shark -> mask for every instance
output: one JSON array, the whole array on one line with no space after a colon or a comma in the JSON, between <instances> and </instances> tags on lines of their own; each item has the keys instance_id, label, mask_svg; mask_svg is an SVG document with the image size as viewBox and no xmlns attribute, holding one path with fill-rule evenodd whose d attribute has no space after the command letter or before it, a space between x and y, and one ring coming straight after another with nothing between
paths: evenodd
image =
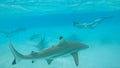
<instances>
[{"instance_id":1,"label":"shark","mask_svg":"<svg viewBox=\"0 0 120 68\"><path fill-rule=\"evenodd\" d=\"M14 30L9 32L5 31L0 31L0 34L6 35L4 36L7 38L11 36L19 33L22 32L26 31L27 29L23 27L24 28L18 28Z\"/></svg>"},{"instance_id":2,"label":"shark","mask_svg":"<svg viewBox=\"0 0 120 68\"><path fill-rule=\"evenodd\" d=\"M40 38L40 34L34 34L30 37L30 41L34 41L39 39Z\"/></svg>"},{"instance_id":3,"label":"shark","mask_svg":"<svg viewBox=\"0 0 120 68\"><path fill-rule=\"evenodd\" d=\"M46 36L44 35L42 36L41 37L41 38L37 45L35 46L39 51L45 49L47 47L48 43L47 39L46 41Z\"/></svg>"},{"instance_id":4,"label":"shark","mask_svg":"<svg viewBox=\"0 0 120 68\"><path fill-rule=\"evenodd\" d=\"M100 17L102 18L98 18L88 23L84 22L85 23L79 23L74 21L73 24L74 27L79 28L93 28L97 26L99 24L104 20L110 17Z\"/></svg>"},{"instance_id":5,"label":"shark","mask_svg":"<svg viewBox=\"0 0 120 68\"><path fill-rule=\"evenodd\" d=\"M39 42L35 45L35 49L36 47L39 51L45 49L47 46L48 42L46 38L46 35L44 34L40 36L40 34L34 34L30 37L30 41L36 42L36 41ZM39 40L40 41L38 41L38 40Z\"/></svg>"},{"instance_id":6,"label":"shark","mask_svg":"<svg viewBox=\"0 0 120 68\"><path fill-rule=\"evenodd\" d=\"M61 56L68 55L68 54L73 56L74 61L76 66L80 65L79 64L79 60L78 53L81 49L82 50L89 48L89 46L85 44L79 42L73 41L67 41L63 39L62 38L64 37L60 37L60 40L58 44L57 45L47 49L45 49L41 51L37 52L33 52L29 54L25 55L22 54L17 51L13 46L11 40L9 43L9 47L14 57L14 59L12 63L12 65L14 65L18 63L22 60L30 60L45 59L47 61L48 65L50 65L52 61L56 58L60 57ZM32 63L34 63L33 60Z\"/></svg>"}]
</instances>

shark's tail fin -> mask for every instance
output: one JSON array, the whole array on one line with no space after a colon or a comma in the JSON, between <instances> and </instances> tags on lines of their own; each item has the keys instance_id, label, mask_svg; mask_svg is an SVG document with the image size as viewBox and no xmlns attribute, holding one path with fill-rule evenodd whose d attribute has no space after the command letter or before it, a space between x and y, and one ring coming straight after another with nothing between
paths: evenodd
<instances>
[{"instance_id":1,"label":"shark's tail fin","mask_svg":"<svg viewBox=\"0 0 120 68\"><path fill-rule=\"evenodd\" d=\"M13 59L12 65L14 65L21 61L24 57L24 56L15 50L10 40L9 41L9 47L11 51L14 56L14 61Z\"/></svg>"},{"instance_id":2,"label":"shark's tail fin","mask_svg":"<svg viewBox=\"0 0 120 68\"><path fill-rule=\"evenodd\" d=\"M92 28L93 28L97 26L97 24L99 24L106 19L113 18L113 16L103 16L105 17L101 17L96 19L87 25L90 25L87 27Z\"/></svg>"}]
</instances>

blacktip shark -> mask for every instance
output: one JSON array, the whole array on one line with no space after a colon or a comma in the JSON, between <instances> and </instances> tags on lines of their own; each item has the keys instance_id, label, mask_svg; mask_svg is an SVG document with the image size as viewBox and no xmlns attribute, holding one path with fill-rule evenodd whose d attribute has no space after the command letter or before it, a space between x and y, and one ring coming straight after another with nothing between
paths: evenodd
<instances>
[{"instance_id":1,"label":"blacktip shark","mask_svg":"<svg viewBox=\"0 0 120 68\"><path fill-rule=\"evenodd\" d=\"M45 34L41 36L39 35L41 34L33 34L30 38L31 41L37 41L38 42L37 45L34 46L39 50L39 51L45 49L47 46L48 42L46 38ZM38 41L38 40L39 40L40 41Z\"/></svg>"},{"instance_id":2,"label":"blacktip shark","mask_svg":"<svg viewBox=\"0 0 120 68\"><path fill-rule=\"evenodd\" d=\"M32 52L31 54L25 55L20 54L13 46L11 42L9 43L9 47L11 51L14 56L14 62L13 60L12 65L14 65L18 63L19 62L21 61L19 60L30 60L45 59L47 62L49 66L53 60L58 57L68 54L72 55L74 59L76 65L77 67L79 63L78 52L78 51L83 50L87 48L88 48L88 46L79 42L71 41L64 41L66 40L62 39L63 37L58 38L60 39L60 41L58 45L51 48L46 49L39 52Z\"/></svg>"},{"instance_id":3,"label":"blacktip shark","mask_svg":"<svg viewBox=\"0 0 120 68\"><path fill-rule=\"evenodd\" d=\"M77 22L73 22L73 26L75 26L77 28L93 28L97 26L97 24L98 24L104 20L105 19L110 17L100 17L102 18L98 18L93 21L89 23L85 23L87 22L81 24Z\"/></svg>"},{"instance_id":4,"label":"blacktip shark","mask_svg":"<svg viewBox=\"0 0 120 68\"><path fill-rule=\"evenodd\" d=\"M0 31L0 33L5 35L6 38L7 36L7 38L11 36L12 35L22 32L26 31L26 28L22 27L24 28L19 28L13 31L8 32L4 31Z\"/></svg>"},{"instance_id":5,"label":"blacktip shark","mask_svg":"<svg viewBox=\"0 0 120 68\"><path fill-rule=\"evenodd\" d=\"M39 51L45 49L47 47L48 41L46 40L46 36L44 35L42 36L41 37L41 38L38 44L35 46Z\"/></svg>"}]
</instances>

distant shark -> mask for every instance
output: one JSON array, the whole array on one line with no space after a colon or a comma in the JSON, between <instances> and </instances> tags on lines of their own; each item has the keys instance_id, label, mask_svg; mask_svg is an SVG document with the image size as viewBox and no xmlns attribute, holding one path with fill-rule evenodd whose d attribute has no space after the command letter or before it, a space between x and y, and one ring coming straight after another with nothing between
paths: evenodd
<instances>
[{"instance_id":1,"label":"distant shark","mask_svg":"<svg viewBox=\"0 0 120 68\"><path fill-rule=\"evenodd\" d=\"M30 37L30 41L38 40L40 38L40 34L34 34Z\"/></svg>"},{"instance_id":2,"label":"distant shark","mask_svg":"<svg viewBox=\"0 0 120 68\"><path fill-rule=\"evenodd\" d=\"M42 36L41 37L41 38L39 42L36 46L36 47L39 51L45 49L47 47L48 43L47 39L46 41L46 36L44 35Z\"/></svg>"},{"instance_id":3,"label":"distant shark","mask_svg":"<svg viewBox=\"0 0 120 68\"><path fill-rule=\"evenodd\" d=\"M73 22L73 26L77 28L93 28L97 26L97 24L101 23L104 19L111 18L109 17L100 17L102 18L98 18L91 22L87 23L81 23L81 24L77 22Z\"/></svg>"},{"instance_id":4,"label":"distant shark","mask_svg":"<svg viewBox=\"0 0 120 68\"><path fill-rule=\"evenodd\" d=\"M11 36L12 35L22 32L26 31L26 28L19 28L13 31L8 32L4 31L0 31L0 33L5 35L6 38L7 36L7 38Z\"/></svg>"},{"instance_id":5,"label":"distant shark","mask_svg":"<svg viewBox=\"0 0 120 68\"><path fill-rule=\"evenodd\" d=\"M74 41L70 41L69 43L69 41L65 41L64 38L63 40L61 36L60 39L60 43L58 45L51 48L49 48L39 52L32 52L31 54L25 55L20 54L13 46L10 40L9 47L11 51L14 56L14 61L12 62L12 66L13 65L17 64L20 60L26 60L24 59L28 60L32 59L31 60L41 59L45 59L47 61L48 65L51 64L52 61L56 58L60 56L66 55L67 54L71 54L73 57L76 65L77 67L79 63L78 52L78 51L83 50L87 48L88 48L88 46L79 42Z\"/></svg>"},{"instance_id":6,"label":"distant shark","mask_svg":"<svg viewBox=\"0 0 120 68\"><path fill-rule=\"evenodd\" d=\"M34 34L30 37L30 41L37 41L38 42L37 45L34 46L39 50L39 51L45 49L47 46L48 42L46 38L45 34L44 34L40 36L40 34ZM38 40L39 40L40 41L38 41Z\"/></svg>"}]
</instances>

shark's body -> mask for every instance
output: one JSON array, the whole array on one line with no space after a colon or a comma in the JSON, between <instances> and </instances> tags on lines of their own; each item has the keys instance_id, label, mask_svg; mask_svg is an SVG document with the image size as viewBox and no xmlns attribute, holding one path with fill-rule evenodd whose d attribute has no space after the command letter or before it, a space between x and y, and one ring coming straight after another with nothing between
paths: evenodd
<instances>
[{"instance_id":1,"label":"shark's body","mask_svg":"<svg viewBox=\"0 0 120 68\"><path fill-rule=\"evenodd\" d=\"M19 28L13 31L8 32L4 31L0 31L0 34L6 35L4 36L7 38L11 36L13 36L21 32L27 31L26 30L26 28Z\"/></svg>"},{"instance_id":2,"label":"shark's body","mask_svg":"<svg viewBox=\"0 0 120 68\"><path fill-rule=\"evenodd\" d=\"M35 41L40 39L41 38L40 34L34 34L30 37L30 41Z\"/></svg>"},{"instance_id":3,"label":"shark's body","mask_svg":"<svg viewBox=\"0 0 120 68\"><path fill-rule=\"evenodd\" d=\"M35 46L39 51L45 49L46 48L48 43L46 39L46 36L44 35L42 36L41 37L41 38L37 45Z\"/></svg>"},{"instance_id":4,"label":"shark's body","mask_svg":"<svg viewBox=\"0 0 120 68\"><path fill-rule=\"evenodd\" d=\"M76 66L78 66L79 62L78 55L78 51L81 50L88 48L88 46L83 44L79 42L70 41L72 42L68 41L63 41L58 44L58 45L51 48L49 48L39 52L34 52L28 55L23 55L16 51L13 47L11 41L9 46L11 50L11 51L14 56L15 59L14 60L12 64L13 64L13 65L17 63L21 60L25 59L28 60L26 59L30 60L29 59L33 60L40 59L45 59L48 63L49 64L56 58L60 56L66 55L67 54L71 54L73 56Z\"/></svg>"},{"instance_id":5,"label":"shark's body","mask_svg":"<svg viewBox=\"0 0 120 68\"><path fill-rule=\"evenodd\" d=\"M39 42L35 45L34 45L36 49L37 47L38 51L40 51L46 48L47 48L48 42L45 35L40 36L40 34L34 34L30 37L30 41L36 42ZM40 41L38 41L38 40L39 40Z\"/></svg>"},{"instance_id":6,"label":"shark's body","mask_svg":"<svg viewBox=\"0 0 120 68\"><path fill-rule=\"evenodd\" d=\"M103 18L98 18L94 20L91 22L87 23L83 23L81 24L77 22L73 22L73 26L75 26L77 28L93 28L97 26L97 24L101 23L103 20L108 18L110 17L101 17Z\"/></svg>"}]
</instances>

